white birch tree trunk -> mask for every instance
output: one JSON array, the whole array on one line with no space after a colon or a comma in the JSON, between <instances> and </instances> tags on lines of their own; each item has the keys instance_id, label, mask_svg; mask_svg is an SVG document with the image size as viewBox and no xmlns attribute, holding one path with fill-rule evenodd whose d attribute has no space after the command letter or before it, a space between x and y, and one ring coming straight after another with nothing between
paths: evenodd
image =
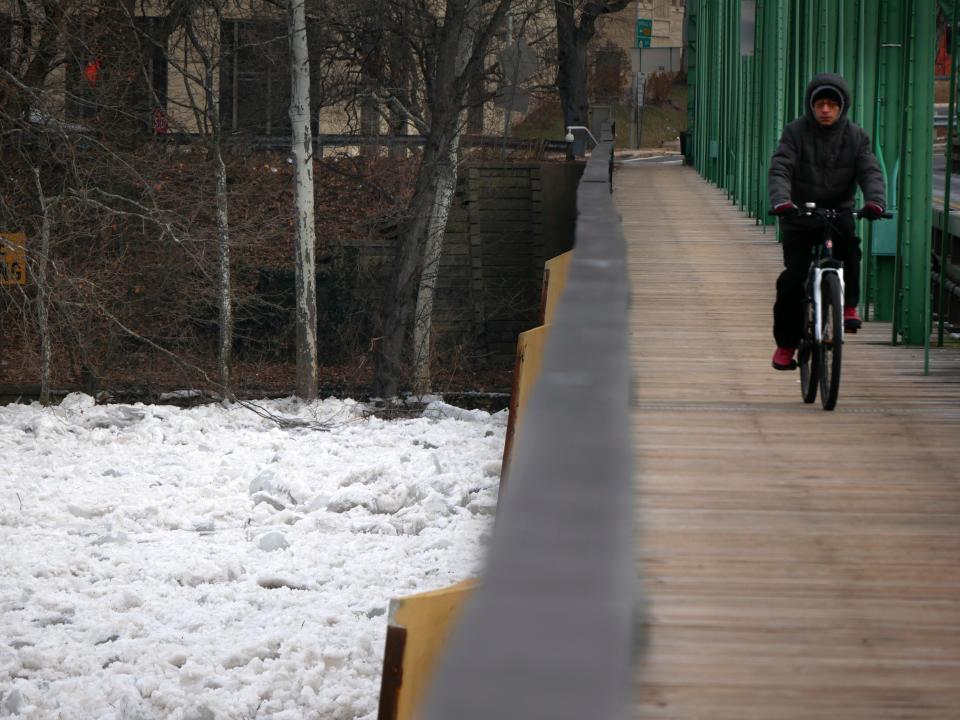
<instances>
[{"instance_id":1,"label":"white birch tree trunk","mask_svg":"<svg viewBox=\"0 0 960 720\"><path fill-rule=\"evenodd\" d=\"M315 278L315 230L313 156L313 146L310 125L310 74L305 12L305 0L288 0L288 29L292 88L289 112L292 134L292 147L295 171L295 229L294 252L296 304L296 395L306 401L317 398L317 308Z\"/></svg>"},{"instance_id":2,"label":"white birch tree trunk","mask_svg":"<svg viewBox=\"0 0 960 720\"><path fill-rule=\"evenodd\" d=\"M231 290L230 245L227 198L227 175L219 141L215 141L214 151L216 186L216 210L218 241L219 345L218 362L220 379L224 397L228 397L230 384L230 372L232 353L232 313Z\"/></svg>"},{"instance_id":3,"label":"white birch tree trunk","mask_svg":"<svg viewBox=\"0 0 960 720\"><path fill-rule=\"evenodd\" d=\"M460 132L459 127L447 150L447 156L440 161L436 170L436 190L427 231L427 237L417 297L414 326L414 392L421 396L432 392L430 365L433 305L445 233L457 181L457 167Z\"/></svg>"},{"instance_id":4,"label":"white birch tree trunk","mask_svg":"<svg viewBox=\"0 0 960 720\"><path fill-rule=\"evenodd\" d=\"M410 115L410 119L427 138L406 222L402 223L398 254L391 290L384 306L382 331L375 348L374 392L389 403L393 400L405 380L413 380L413 390L423 393L430 389L429 356L433 300L436 283L437 258L442 254L443 236L456 182L456 151L461 139L461 124L466 94L482 70L487 49L510 8L510 0L440 0L419 5L409 13L432 31L423 36L431 39L414 46L423 50L421 70L430 74L430 79L418 92L423 104L424 116ZM406 19L390 28L390 35L401 39L407 33ZM386 20L406 18L407 5L397 4L394 9L400 11ZM414 366L411 378L407 373L405 357L407 348ZM396 87L393 75L380 79L385 88ZM395 97L401 107L410 105ZM413 334L413 346L408 345Z\"/></svg>"},{"instance_id":5,"label":"white birch tree trunk","mask_svg":"<svg viewBox=\"0 0 960 720\"><path fill-rule=\"evenodd\" d=\"M39 257L36 265L38 294L37 299L37 311L38 327L41 343L40 394L40 403L47 406L50 402L50 378L52 349L49 328L49 291L47 275L47 271L50 248L51 220L51 207L44 196L43 188L40 179L39 170L34 168L35 182L42 214Z\"/></svg>"},{"instance_id":6,"label":"white birch tree trunk","mask_svg":"<svg viewBox=\"0 0 960 720\"><path fill-rule=\"evenodd\" d=\"M425 242L418 288L413 330L414 392L420 396L431 393L430 356L433 304L446 227L457 181L457 164L460 138L462 133L462 118L456 117L454 131L448 145L438 159L436 170L436 189ZM464 20L457 43L454 60L454 69L456 76L461 76L473 50L480 3L465 5ZM457 99L461 100L466 88L460 87Z\"/></svg>"}]
</instances>

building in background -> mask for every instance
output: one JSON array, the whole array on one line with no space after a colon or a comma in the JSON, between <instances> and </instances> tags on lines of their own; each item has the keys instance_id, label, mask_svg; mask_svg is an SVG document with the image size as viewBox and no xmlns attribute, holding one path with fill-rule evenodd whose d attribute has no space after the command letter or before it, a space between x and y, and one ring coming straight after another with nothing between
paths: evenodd
<instances>
[{"instance_id":1,"label":"building in background","mask_svg":"<svg viewBox=\"0 0 960 720\"><path fill-rule=\"evenodd\" d=\"M638 0L625 10L602 18L591 55L592 59L591 92L591 126L595 135L602 123L619 115L622 123L626 111L627 127L620 127L619 136L627 138L626 145L636 148L641 142L644 103L649 100L648 80L670 83L677 74L683 71L683 33L686 0ZM655 77L665 75L666 79Z\"/></svg>"},{"instance_id":2,"label":"building in background","mask_svg":"<svg viewBox=\"0 0 960 720\"><path fill-rule=\"evenodd\" d=\"M284 5L271 0L239 0L223 4L219 14L201 8L192 14L193 38L166 14L172 5L162 0L139 0L134 4L117 0L73 0L59 4L42 5L40 0L0 0L0 68L22 74L46 44L56 50L43 60L50 66L37 76L31 106L43 116L114 132L122 124L127 134L204 134L211 131L211 118L217 118L224 135L279 142L291 132L288 114L290 90L289 53ZM385 135L391 132L372 93L363 93L355 67L334 68L329 63L312 65L311 110L313 132L325 135ZM514 56L514 83L469 112L469 133L509 134L510 122L521 119L529 110L524 81L536 74L538 85L552 72L509 25L492 47L488 66ZM318 22L308 26L309 44L318 50L331 46L330 29ZM538 37L549 37L549 12L526 27ZM205 76L211 78L213 109L201 82ZM493 90L481 83L471 97L478 98ZM57 25L48 21L63 14ZM405 130L415 135L412 125Z\"/></svg>"},{"instance_id":3,"label":"building in background","mask_svg":"<svg viewBox=\"0 0 960 720\"><path fill-rule=\"evenodd\" d=\"M681 60L683 44L683 27L685 8L685 0L640 0L636 5L638 34L634 49L634 71L642 73L669 72L678 72L682 69ZM649 45L644 43L642 33L648 22L650 27Z\"/></svg>"}]
</instances>

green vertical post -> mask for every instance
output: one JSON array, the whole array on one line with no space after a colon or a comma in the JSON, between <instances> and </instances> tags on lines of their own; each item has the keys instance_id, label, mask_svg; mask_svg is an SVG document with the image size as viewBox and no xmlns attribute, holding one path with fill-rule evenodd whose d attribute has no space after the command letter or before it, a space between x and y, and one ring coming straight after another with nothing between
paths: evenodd
<instances>
[{"instance_id":1,"label":"green vertical post","mask_svg":"<svg viewBox=\"0 0 960 720\"><path fill-rule=\"evenodd\" d=\"M833 72L838 73L850 82L851 78L847 77L845 58L845 45L844 41L846 28L845 15L847 0L837 0L837 9L836 26L834 35Z\"/></svg>"},{"instance_id":2,"label":"green vertical post","mask_svg":"<svg viewBox=\"0 0 960 720\"><path fill-rule=\"evenodd\" d=\"M902 85L901 70L904 54L902 32L905 0L882 0L877 11L878 30L875 53L876 81L874 134L875 152L885 165L887 172L887 195L888 207L899 212L900 152L902 113ZM875 270L875 320L894 321L899 295L899 254L900 244L898 215L895 225L892 252L890 256L875 253L872 259ZM871 238L876 241L878 227L874 225ZM894 343L899 339L895 328L891 335Z\"/></svg>"},{"instance_id":3,"label":"green vertical post","mask_svg":"<svg viewBox=\"0 0 960 720\"><path fill-rule=\"evenodd\" d=\"M934 45L930 40L935 34L935 0L912 0L909 4L904 67L905 102L901 144L902 174L899 206L901 210L899 228L902 239L902 303L899 312L904 343L914 345L928 344L930 336L930 241L932 222L932 181L933 81Z\"/></svg>"},{"instance_id":4,"label":"green vertical post","mask_svg":"<svg viewBox=\"0 0 960 720\"><path fill-rule=\"evenodd\" d=\"M695 166L697 119L696 110L698 102L698 72L697 51L698 47L697 38L697 14L698 4L697 0L692 0L687 4L686 19L686 52L688 92L687 105L686 156L687 162Z\"/></svg>"},{"instance_id":5,"label":"green vertical post","mask_svg":"<svg viewBox=\"0 0 960 720\"><path fill-rule=\"evenodd\" d=\"M946 285L946 270L949 259L949 221L951 206L952 155L956 106L956 93L958 60L957 55L957 24L960 19L960 0L953 0L951 19L951 67L949 81L950 85L948 109L948 122L946 142L947 161L945 168L945 184L941 219L939 277L938 284L939 292L938 303L937 346L943 348L947 300Z\"/></svg>"},{"instance_id":6,"label":"green vertical post","mask_svg":"<svg viewBox=\"0 0 960 720\"><path fill-rule=\"evenodd\" d=\"M901 315L904 305L904 298L907 285L904 281L904 250L906 241L903 234L904 220L905 214L898 217L898 231L894 267L894 299L891 332L893 346L899 343L903 326L903 319ZM911 118L912 106L903 106L902 125L896 124L900 134L899 143L900 153L898 160L900 169L907 171L909 167L908 162L903 162L908 130L907 125ZM909 55L908 37L902 40L901 48L902 66L904 70L900 78L901 94L907 103L912 89L908 81L907 59ZM912 11L907 5L912 0L906 0L900 6L901 11L900 26L908 28ZM908 176L905 171L900 178L897 203L901 206L904 197L903 188L907 184Z\"/></svg>"}]
</instances>

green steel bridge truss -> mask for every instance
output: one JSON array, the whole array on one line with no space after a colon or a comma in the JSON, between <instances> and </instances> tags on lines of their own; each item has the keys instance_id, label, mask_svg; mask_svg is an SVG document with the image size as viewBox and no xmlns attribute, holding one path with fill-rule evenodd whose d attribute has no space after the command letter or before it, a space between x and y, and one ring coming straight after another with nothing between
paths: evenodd
<instances>
[{"instance_id":1,"label":"green steel bridge truss","mask_svg":"<svg viewBox=\"0 0 960 720\"><path fill-rule=\"evenodd\" d=\"M728 192L730 199L763 224L770 224L766 186L768 165L785 123L802 114L803 93L810 78L817 72L837 72L847 79L854 94L850 117L869 133L887 178L888 208L896 212L896 220L860 228L864 252L862 287L864 309L876 319L893 321L893 343L928 344L931 324L931 258L934 64L937 0L688 0L687 48L689 93L689 122L685 154L700 174ZM940 0L950 18L955 0Z\"/></svg>"}]
</instances>

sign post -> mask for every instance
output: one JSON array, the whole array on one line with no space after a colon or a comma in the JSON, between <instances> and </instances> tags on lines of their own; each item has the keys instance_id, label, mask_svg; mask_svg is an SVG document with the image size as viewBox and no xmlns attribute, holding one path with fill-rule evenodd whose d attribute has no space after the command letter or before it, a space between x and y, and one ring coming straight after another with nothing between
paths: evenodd
<instances>
[{"instance_id":1,"label":"sign post","mask_svg":"<svg viewBox=\"0 0 960 720\"><path fill-rule=\"evenodd\" d=\"M26 285L26 257L25 253L26 237L25 233L0 233L0 285Z\"/></svg>"},{"instance_id":2,"label":"sign post","mask_svg":"<svg viewBox=\"0 0 960 720\"><path fill-rule=\"evenodd\" d=\"M636 96L635 103L637 110L637 124L638 128L637 135L637 147L640 148L642 141L643 119L645 100L645 89L647 77L646 73L640 72L637 73L635 82L636 86Z\"/></svg>"}]
</instances>

